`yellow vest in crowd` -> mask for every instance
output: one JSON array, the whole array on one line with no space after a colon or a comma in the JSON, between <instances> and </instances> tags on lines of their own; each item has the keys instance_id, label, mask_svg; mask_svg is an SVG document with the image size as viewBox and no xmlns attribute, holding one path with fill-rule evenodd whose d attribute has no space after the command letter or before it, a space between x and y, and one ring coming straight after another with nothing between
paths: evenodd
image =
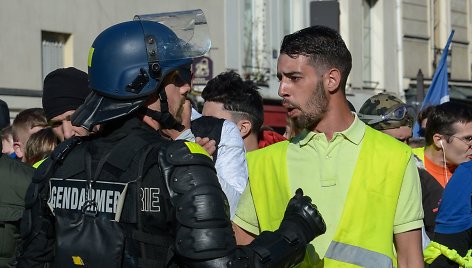
<instances>
[{"instance_id":1,"label":"yellow vest in crowd","mask_svg":"<svg viewBox=\"0 0 472 268\"><path fill-rule=\"evenodd\" d=\"M424 164L424 153L425 147L420 147L416 148L413 148L412 150L413 154L415 154Z\"/></svg>"},{"instance_id":2,"label":"yellow vest in crowd","mask_svg":"<svg viewBox=\"0 0 472 268\"><path fill-rule=\"evenodd\" d=\"M411 155L411 150L406 146L399 146L398 142L366 126L366 131L346 200L341 218L333 240L330 244L324 259L317 267L393 267L397 265L393 249L393 229L395 212L405 169ZM259 222L259 227L261 231L278 229L288 202L292 196L288 178L286 154L289 141L276 143L267 149L271 151L260 158L257 150L248 154L249 181L255 207ZM304 262L298 267L316 267L307 253Z\"/></svg>"}]
</instances>

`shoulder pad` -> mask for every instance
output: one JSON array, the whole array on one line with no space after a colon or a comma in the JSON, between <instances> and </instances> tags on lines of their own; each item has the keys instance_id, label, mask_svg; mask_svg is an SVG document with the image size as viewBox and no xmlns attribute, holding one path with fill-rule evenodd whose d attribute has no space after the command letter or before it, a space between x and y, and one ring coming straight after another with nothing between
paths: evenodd
<instances>
[{"instance_id":1,"label":"shoulder pad","mask_svg":"<svg viewBox=\"0 0 472 268\"><path fill-rule=\"evenodd\" d=\"M174 165L199 165L206 164L211 166L215 166L211 158L207 152L198 144L193 142L185 141L178 140L169 144L167 148L166 155L167 160Z\"/></svg>"}]
</instances>

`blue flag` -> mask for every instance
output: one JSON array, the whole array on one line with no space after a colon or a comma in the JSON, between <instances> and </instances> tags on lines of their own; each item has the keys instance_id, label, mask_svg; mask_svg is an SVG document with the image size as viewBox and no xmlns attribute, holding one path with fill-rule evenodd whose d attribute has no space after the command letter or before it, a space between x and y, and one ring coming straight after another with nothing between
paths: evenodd
<instances>
[{"instance_id":1,"label":"blue flag","mask_svg":"<svg viewBox=\"0 0 472 268\"><path fill-rule=\"evenodd\" d=\"M441 56L441 58L435 72L430 86L421 106L421 110L429 106L442 104L449 101L448 80L448 75L447 58L449 47L453 37L455 31L452 30ZM416 121L413 130L413 137L419 137L419 132L420 126Z\"/></svg>"}]
</instances>

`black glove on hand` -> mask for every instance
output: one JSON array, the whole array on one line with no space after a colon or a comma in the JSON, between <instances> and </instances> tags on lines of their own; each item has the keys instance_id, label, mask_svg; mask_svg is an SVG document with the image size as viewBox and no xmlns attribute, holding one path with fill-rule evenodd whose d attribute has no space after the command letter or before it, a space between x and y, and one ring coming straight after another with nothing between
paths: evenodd
<instances>
[{"instance_id":1,"label":"black glove on hand","mask_svg":"<svg viewBox=\"0 0 472 268\"><path fill-rule=\"evenodd\" d=\"M296 190L295 195L289 202L279 229L281 233L295 232L303 238L305 243L308 243L320 235L325 233L326 229L325 223L317 208L312 202L311 198L303 195L303 190L300 188Z\"/></svg>"}]
</instances>

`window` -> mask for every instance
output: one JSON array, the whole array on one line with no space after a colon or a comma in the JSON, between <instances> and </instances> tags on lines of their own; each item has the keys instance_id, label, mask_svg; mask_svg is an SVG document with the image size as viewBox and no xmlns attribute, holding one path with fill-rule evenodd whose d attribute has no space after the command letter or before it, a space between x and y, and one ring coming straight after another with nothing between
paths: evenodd
<instances>
[{"instance_id":1,"label":"window","mask_svg":"<svg viewBox=\"0 0 472 268\"><path fill-rule=\"evenodd\" d=\"M243 45L244 53L243 74L243 79L250 79L262 86L267 86L268 84L270 72L270 62L273 52L268 41L270 36L268 24L269 6L269 0L245 0L244 5L244 41Z\"/></svg>"},{"instance_id":2,"label":"window","mask_svg":"<svg viewBox=\"0 0 472 268\"><path fill-rule=\"evenodd\" d=\"M59 33L44 31L42 31L41 53L42 57L42 74L43 82L46 75L58 68L62 68L68 65L72 65L71 59L72 53L71 49L70 34Z\"/></svg>"}]
</instances>

